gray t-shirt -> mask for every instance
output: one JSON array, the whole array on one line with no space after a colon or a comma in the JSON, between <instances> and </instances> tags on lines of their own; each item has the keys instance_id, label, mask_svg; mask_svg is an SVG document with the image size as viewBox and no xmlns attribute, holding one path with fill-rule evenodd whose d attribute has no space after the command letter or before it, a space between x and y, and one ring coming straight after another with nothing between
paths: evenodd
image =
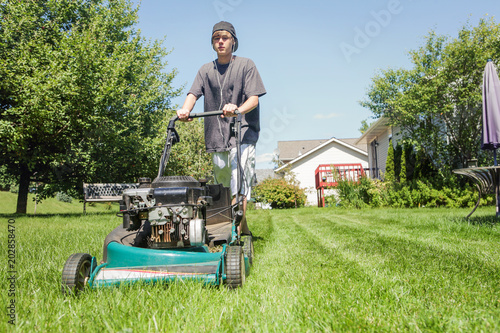
<instances>
[{"instance_id":1,"label":"gray t-shirt","mask_svg":"<svg viewBox=\"0 0 500 333\"><path fill-rule=\"evenodd\" d=\"M198 98L204 95L204 112L221 110L224 105L229 103L241 106L250 96L263 96L266 91L259 73L255 65L252 60L245 58L234 56L230 64L220 65L216 60L210 63L205 64L200 68L189 92ZM236 118L232 117L226 117L214 116L204 118L205 124L205 139L206 149L208 153L227 151L235 146L235 142L230 124L235 122ZM241 144L255 144L258 139L260 129L259 116L259 104L256 108L242 117Z\"/></svg>"}]
</instances>

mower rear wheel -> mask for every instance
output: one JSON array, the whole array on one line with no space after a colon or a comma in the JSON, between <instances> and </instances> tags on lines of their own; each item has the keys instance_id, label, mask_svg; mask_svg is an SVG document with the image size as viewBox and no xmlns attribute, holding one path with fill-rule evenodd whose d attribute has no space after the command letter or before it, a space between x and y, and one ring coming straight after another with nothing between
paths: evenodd
<instances>
[{"instance_id":1,"label":"mower rear wheel","mask_svg":"<svg viewBox=\"0 0 500 333\"><path fill-rule=\"evenodd\" d=\"M244 284L246 275L245 272L244 254L242 246L228 246L225 258L225 265L226 283L229 288L232 289L240 287Z\"/></svg>"},{"instance_id":2,"label":"mower rear wheel","mask_svg":"<svg viewBox=\"0 0 500 333\"><path fill-rule=\"evenodd\" d=\"M241 237L243 241L243 250L245 255L249 260L250 267L253 263L254 249L253 240L251 235L246 235Z\"/></svg>"},{"instance_id":3,"label":"mower rear wheel","mask_svg":"<svg viewBox=\"0 0 500 333\"><path fill-rule=\"evenodd\" d=\"M67 260L64 266L62 274L62 292L67 295L75 295L84 290L89 277L90 277L90 273L92 257L86 253L75 253L70 256Z\"/></svg>"}]
</instances>

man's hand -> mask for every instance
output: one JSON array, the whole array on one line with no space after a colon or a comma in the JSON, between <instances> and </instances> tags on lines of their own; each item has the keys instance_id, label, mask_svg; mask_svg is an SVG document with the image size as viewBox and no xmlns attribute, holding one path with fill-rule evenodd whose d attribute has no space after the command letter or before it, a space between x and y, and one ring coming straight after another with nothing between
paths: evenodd
<instances>
[{"instance_id":1,"label":"man's hand","mask_svg":"<svg viewBox=\"0 0 500 333\"><path fill-rule=\"evenodd\" d=\"M192 121L193 119L194 118L189 118L190 111L186 109L181 109L177 110L177 115L180 121L186 122L187 121Z\"/></svg>"},{"instance_id":2,"label":"man's hand","mask_svg":"<svg viewBox=\"0 0 500 333\"><path fill-rule=\"evenodd\" d=\"M221 115L222 119L224 117L234 117L236 116L236 112L238 108L235 104L227 104L223 107L222 112L223 110L223 115Z\"/></svg>"}]
</instances>

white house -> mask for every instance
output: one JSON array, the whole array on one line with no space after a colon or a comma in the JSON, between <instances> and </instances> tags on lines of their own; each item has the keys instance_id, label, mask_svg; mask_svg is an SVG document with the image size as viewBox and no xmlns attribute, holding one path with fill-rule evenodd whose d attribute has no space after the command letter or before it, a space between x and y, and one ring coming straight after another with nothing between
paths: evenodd
<instances>
[{"instance_id":1,"label":"white house","mask_svg":"<svg viewBox=\"0 0 500 333\"><path fill-rule=\"evenodd\" d=\"M293 173L300 184L300 187L306 189L307 197L307 205L318 205L315 177L315 172L319 165L324 164L353 164L357 163L361 164L364 169L368 169L368 153L366 152L364 144L360 145L354 144L358 139L339 139L334 138L327 140L286 141L278 141L279 160L283 165L274 171L279 174L283 173L285 169L289 169Z\"/></svg>"},{"instance_id":2,"label":"white house","mask_svg":"<svg viewBox=\"0 0 500 333\"><path fill-rule=\"evenodd\" d=\"M370 177L373 178L383 179L383 175L385 172L388 148L391 141L394 146L401 140L402 136L401 130L397 127L393 127L389 125L387 118L382 117L372 124L364 134L360 138L355 141L355 145L363 145L368 153L369 173Z\"/></svg>"}]
</instances>

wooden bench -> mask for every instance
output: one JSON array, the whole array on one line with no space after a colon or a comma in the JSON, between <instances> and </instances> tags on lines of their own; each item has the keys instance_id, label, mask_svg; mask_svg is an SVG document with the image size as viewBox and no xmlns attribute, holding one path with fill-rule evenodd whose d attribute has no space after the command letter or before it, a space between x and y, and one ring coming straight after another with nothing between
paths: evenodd
<instances>
[{"instance_id":1,"label":"wooden bench","mask_svg":"<svg viewBox=\"0 0 500 333\"><path fill-rule=\"evenodd\" d=\"M463 175L473 180L478 189L479 193L478 201L475 206L471 212L467 217L468 218L472 215L477 208L480 202L482 195L494 192L496 196L496 216L499 217L500 215L500 211L499 209L500 205L499 201L500 197L499 187L500 173L500 166L495 166L491 167L477 167L458 169L452 171L457 174Z\"/></svg>"},{"instance_id":2,"label":"wooden bench","mask_svg":"<svg viewBox=\"0 0 500 333\"><path fill-rule=\"evenodd\" d=\"M84 201L84 205L83 210L86 214L86 202L117 202L121 200L124 189L134 188L138 188L139 184L137 183L125 184L127 183L83 183Z\"/></svg>"}]
</instances>

